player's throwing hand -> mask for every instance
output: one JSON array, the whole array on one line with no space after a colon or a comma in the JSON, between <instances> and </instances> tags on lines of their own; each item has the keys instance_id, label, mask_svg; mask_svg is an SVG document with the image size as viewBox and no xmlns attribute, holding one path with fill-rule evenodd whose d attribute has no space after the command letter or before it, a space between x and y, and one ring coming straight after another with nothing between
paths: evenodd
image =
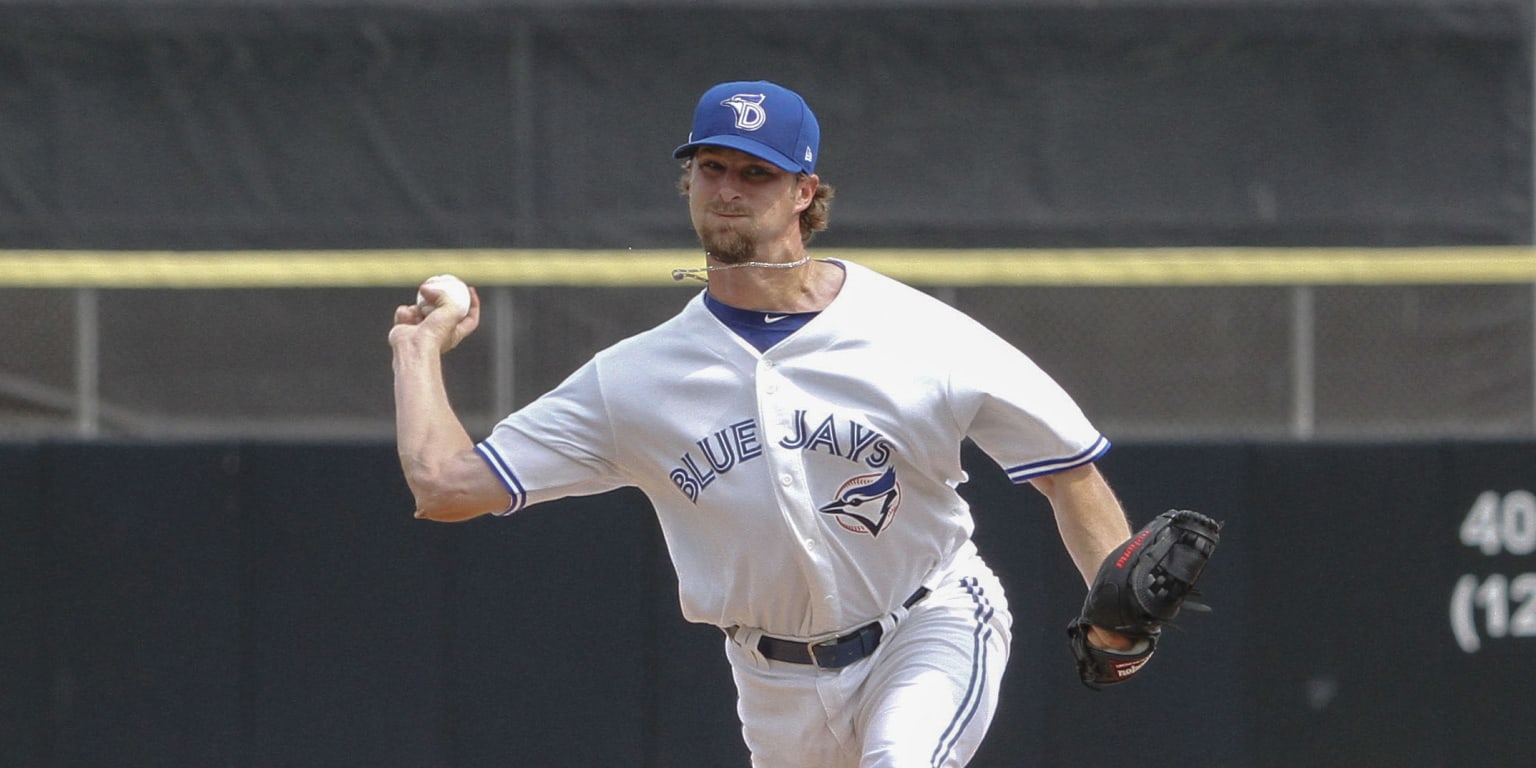
<instances>
[{"instance_id":1,"label":"player's throwing hand","mask_svg":"<svg viewBox=\"0 0 1536 768\"><path fill-rule=\"evenodd\" d=\"M394 313L394 324L389 334L389 341L392 347L408 344L425 344L441 353L451 350L477 329L481 306L477 291L473 287L468 288L470 300L468 310L461 318L456 318L454 312L435 312L431 311L443 298L443 289L429 280L420 286L418 296L424 301L414 304L396 306Z\"/></svg>"}]
</instances>

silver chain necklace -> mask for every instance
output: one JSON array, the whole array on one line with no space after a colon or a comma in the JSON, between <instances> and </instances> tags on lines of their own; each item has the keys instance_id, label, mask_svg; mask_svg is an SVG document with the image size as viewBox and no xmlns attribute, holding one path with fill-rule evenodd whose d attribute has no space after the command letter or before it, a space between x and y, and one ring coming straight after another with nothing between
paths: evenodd
<instances>
[{"instance_id":1,"label":"silver chain necklace","mask_svg":"<svg viewBox=\"0 0 1536 768\"><path fill-rule=\"evenodd\" d=\"M812 259L809 253L797 261L786 263L756 262L756 261L733 264L709 266L696 268L679 268L671 270L674 281L682 281L685 277L707 282L707 273L712 272L748 267L772 269L789 269L804 265Z\"/></svg>"}]
</instances>

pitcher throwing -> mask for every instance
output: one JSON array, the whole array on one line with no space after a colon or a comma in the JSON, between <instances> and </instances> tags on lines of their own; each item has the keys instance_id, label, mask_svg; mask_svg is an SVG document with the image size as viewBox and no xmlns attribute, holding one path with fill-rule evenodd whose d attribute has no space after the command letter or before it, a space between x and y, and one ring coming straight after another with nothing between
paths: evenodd
<instances>
[{"instance_id":1,"label":"pitcher throwing","mask_svg":"<svg viewBox=\"0 0 1536 768\"><path fill-rule=\"evenodd\" d=\"M399 454L420 518L447 521L516 513L545 501L634 485L654 507L678 577L683 616L719 627L737 688L743 733L755 766L822 767L963 766L974 755L991 721L1009 652L1011 619L1003 589L972 543L973 516L959 494L962 441L972 439L1019 484L1031 484L1050 500L1064 544L1087 584L1131 533L1126 516L1094 464L1110 445L1060 387L1020 351L963 313L855 263L814 258L806 246L827 224L832 188L817 176L820 130L803 98L778 84L727 82L709 89L698 102L688 140L676 149L691 220L703 247L703 265L674 272L706 282L672 319L599 352L558 387L501 421L483 441L474 443L455 416L444 388L440 358L477 328L482 310L477 295L466 318L402 305L392 327ZM1085 622L1073 623L1074 648L1112 665L1146 641Z\"/></svg>"}]
</instances>

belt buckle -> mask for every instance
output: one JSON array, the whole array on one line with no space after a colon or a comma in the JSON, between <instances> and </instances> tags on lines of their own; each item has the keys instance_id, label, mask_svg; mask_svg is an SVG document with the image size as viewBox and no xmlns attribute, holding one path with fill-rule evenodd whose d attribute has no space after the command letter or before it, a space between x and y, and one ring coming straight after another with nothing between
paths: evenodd
<instances>
[{"instance_id":1,"label":"belt buckle","mask_svg":"<svg viewBox=\"0 0 1536 768\"><path fill-rule=\"evenodd\" d=\"M807 652L812 666L818 669L823 668L815 650L819 647L826 647L835 646L837 642L837 638L832 638L827 640L807 642L806 645Z\"/></svg>"}]
</instances>

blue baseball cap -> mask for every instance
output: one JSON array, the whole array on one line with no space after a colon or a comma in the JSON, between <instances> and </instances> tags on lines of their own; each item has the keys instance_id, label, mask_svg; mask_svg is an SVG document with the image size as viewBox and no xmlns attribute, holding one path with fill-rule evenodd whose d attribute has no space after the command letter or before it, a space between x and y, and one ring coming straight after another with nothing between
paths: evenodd
<instances>
[{"instance_id":1,"label":"blue baseball cap","mask_svg":"<svg viewBox=\"0 0 1536 768\"><path fill-rule=\"evenodd\" d=\"M819 150L819 124L803 98L793 91L768 81L740 81L718 84L704 93L696 108L688 141L674 151L674 158L690 157L702 146L716 146L736 149L758 157L786 171L813 173Z\"/></svg>"}]
</instances>

